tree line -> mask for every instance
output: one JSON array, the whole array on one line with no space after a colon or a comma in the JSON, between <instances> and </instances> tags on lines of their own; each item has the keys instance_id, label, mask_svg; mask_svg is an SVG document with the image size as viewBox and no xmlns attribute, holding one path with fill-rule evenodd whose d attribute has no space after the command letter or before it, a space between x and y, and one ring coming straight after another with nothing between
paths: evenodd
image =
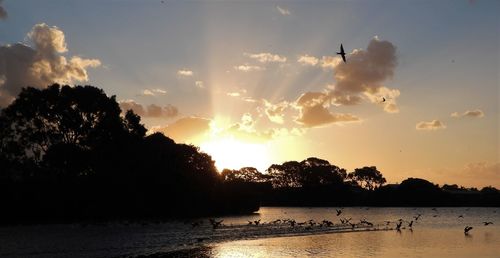
<instances>
[{"instance_id":1,"label":"tree line","mask_svg":"<svg viewBox=\"0 0 500 258\"><path fill-rule=\"evenodd\" d=\"M107 96L103 90L92 86L74 86L54 84L44 89L28 87L23 89L12 104L0 111L0 200L4 206L0 223L39 221L70 221L82 219L100 219L190 216L197 216L228 213L255 212L262 205L345 205L384 204L383 200L394 200L388 204L403 205L392 198L392 186L385 186L386 180L376 167L370 166L355 169L351 173L324 160L312 157L302 161L292 161L271 165L264 174L252 167L218 172L211 157L194 145L179 144L161 133L147 134L140 117L131 110L122 111L115 96ZM490 187L479 191L482 200L479 204L498 205L498 191ZM439 188L439 195L457 190L449 187ZM418 189L429 187L423 183ZM473 196L468 199L475 201L478 197Z\"/></svg>"}]
</instances>

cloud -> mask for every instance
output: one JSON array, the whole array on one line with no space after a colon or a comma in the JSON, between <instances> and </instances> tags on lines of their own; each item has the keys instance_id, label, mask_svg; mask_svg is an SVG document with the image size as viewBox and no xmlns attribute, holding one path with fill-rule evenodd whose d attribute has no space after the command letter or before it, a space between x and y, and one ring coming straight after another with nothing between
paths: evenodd
<instances>
[{"instance_id":1,"label":"cloud","mask_svg":"<svg viewBox=\"0 0 500 258\"><path fill-rule=\"evenodd\" d=\"M256 66L245 64L244 65L234 66L234 69L240 71L244 72L259 71L265 70L265 68L264 67Z\"/></svg>"},{"instance_id":2,"label":"cloud","mask_svg":"<svg viewBox=\"0 0 500 258\"><path fill-rule=\"evenodd\" d=\"M477 110L468 110L462 113L455 112L451 114L451 117L460 118L464 117L479 118L484 117L484 115L485 115L483 111L479 109L475 109Z\"/></svg>"},{"instance_id":3,"label":"cloud","mask_svg":"<svg viewBox=\"0 0 500 258\"><path fill-rule=\"evenodd\" d=\"M423 121L422 121L416 124L416 129L419 130L432 130L445 129L446 127L441 121L437 120L433 120L429 122Z\"/></svg>"},{"instance_id":4,"label":"cloud","mask_svg":"<svg viewBox=\"0 0 500 258\"><path fill-rule=\"evenodd\" d=\"M208 132L210 129L210 124L211 120L209 119L197 117L184 117L164 127L157 127L151 128L151 131L156 132L162 132L167 136L173 139L177 142L188 142L192 141L196 137Z\"/></svg>"},{"instance_id":5,"label":"cloud","mask_svg":"<svg viewBox=\"0 0 500 258\"><path fill-rule=\"evenodd\" d=\"M121 108L123 113L128 110L132 110L138 115L145 118L170 118L174 117L178 115L178 111L177 107L169 104L163 107L153 104L144 107L142 104L137 103L133 100L125 100L123 101L119 101L120 108Z\"/></svg>"},{"instance_id":6,"label":"cloud","mask_svg":"<svg viewBox=\"0 0 500 258\"><path fill-rule=\"evenodd\" d=\"M291 14L289 10L285 8L281 7L277 5L276 8L278 10L280 14L286 16L284 15L289 15Z\"/></svg>"},{"instance_id":7,"label":"cloud","mask_svg":"<svg viewBox=\"0 0 500 258\"><path fill-rule=\"evenodd\" d=\"M330 98L328 92L306 92L299 97L295 103L295 108L299 110L299 115L296 120L296 122L303 125L307 127L316 127L321 126L332 123L337 123L356 122L361 120L359 118L351 114L334 113L330 112L328 108L330 105Z\"/></svg>"},{"instance_id":8,"label":"cloud","mask_svg":"<svg viewBox=\"0 0 500 258\"><path fill-rule=\"evenodd\" d=\"M278 124L282 124L284 123L284 119L285 111L289 107L289 103L285 101L283 101L277 104L273 104L268 101L264 99L263 101L264 105L264 112L270 121Z\"/></svg>"},{"instance_id":9,"label":"cloud","mask_svg":"<svg viewBox=\"0 0 500 258\"><path fill-rule=\"evenodd\" d=\"M180 76L193 76L194 72L193 74L193 71L185 69L180 69L182 70L178 70L177 73Z\"/></svg>"},{"instance_id":10,"label":"cloud","mask_svg":"<svg viewBox=\"0 0 500 258\"><path fill-rule=\"evenodd\" d=\"M146 89L142 91L142 95L147 96L154 96L158 94L159 94L163 95L167 93L167 91L162 89L156 88L158 89Z\"/></svg>"},{"instance_id":11,"label":"cloud","mask_svg":"<svg viewBox=\"0 0 500 258\"><path fill-rule=\"evenodd\" d=\"M480 177L495 178L500 179L500 163L498 162L494 163L480 162L471 162L473 163L469 163L464 167L463 171L465 175L469 175L473 177ZM494 180L494 181L499 182L498 180Z\"/></svg>"},{"instance_id":12,"label":"cloud","mask_svg":"<svg viewBox=\"0 0 500 258\"><path fill-rule=\"evenodd\" d=\"M391 113L398 113L399 109L395 100L401 95L399 89L391 89L384 86L383 82L392 77L397 64L396 47L388 41L383 41L375 37L369 42L367 50L353 50L347 57L347 63L345 63L337 56L324 56L320 59L313 56L305 55L298 57L298 62L304 65L309 65L333 70L336 84L329 86L329 89L324 92L314 94L321 94L321 102L324 106L332 104L337 106L342 105L355 105L360 104L364 98L372 103L383 107L384 111ZM312 93L309 92L303 97L311 96Z\"/></svg>"},{"instance_id":13,"label":"cloud","mask_svg":"<svg viewBox=\"0 0 500 258\"><path fill-rule=\"evenodd\" d=\"M399 90L391 89L383 86L383 82L392 77L397 64L396 48L391 42L380 40L375 36L369 43L366 50L355 50L347 56L347 63L341 62L336 62L334 57L329 61L334 68L334 77L336 81L333 95L339 97L345 95L354 95L361 94L367 97L373 103L380 104L383 97L387 100L382 105L385 111L393 113L398 112L396 99L400 94Z\"/></svg>"},{"instance_id":14,"label":"cloud","mask_svg":"<svg viewBox=\"0 0 500 258\"><path fill-rule=\"evenodd\" d=\"M322 68L328 69L332 69L334 68L341 63L342 63L342 59L340 57L336 56L324 56L321 58L321 62L319 63Z\"/></svg>"},{"instance_id":15,"label":"cloud","mask_svg":"<svg viewBox=\"0 0 500 258\"><path fill-rule=\"evenodd\" d=\"M239 97L241 94L238 92L229 92L225 94L228 96L233 97Z\"/></svg>"},{"instance_id":16,"label":"cloud","mask_svg":"<svg viewBox=\"0 0 500 258\"><path fill-rule=\"evenodd\" d=\"M206 86L204 86L204 82L202 81L201 81L197 80L199 81L195 81L195 86L201 89L202 89Z\"/></svg>"},{"instance_id":17,"label":"cloud","mask_svg":"<svg viewBox=\"0 0 500 258\"><path fill-rule=\"evenodd\" d=\"M262 63L270 63L274 62L278 63L282 63L286 62L287 58L286 57L275 54L267 53L257 53L253 54L249 53L244 53L244 55L256 60Z\"/></svg>"},{"instance_id":18,"label":"cloud","mask_svg":"<svg viewBox=\"0 0 500 258\"><path fill-rule=\"evenodd\" d=\"M319 63L319 59L313 56L312 56L306 54L304 55L299 56L297 62L298 62L303 65L315 66Z\"/></svg>"},{"instance_id":19,"label":"cloud","mask_svg":"<svg viewBox=\"0 0 500 258\"><path fill-rule=\"evenodd\" d=\"M6 11L3 7L2 4L3 0L0 0L0 20L5 19L6 19L8 15Z\"/></svg>"},{"instance_id":20,"label":"cloud","mask_svg":"<svg viewBox=\"0 0 500 258\"><path fill-rule=\"evenodd\" d=\"M0 78L2 83L0 85L0 106L8 105L20 91L22 87L30 86L40 88L42 88L54 83L69 84L75 81L88 81L87 67L96 67L101 64L99 60L95 59L86 59L76 56L71 57L69 60L63 55L67 50L64 33L57 27L50 27L43 23L34 26L27 36L33 45L33 47L18 43L11 45L0 46Z\"/></svg>"}]
</instances>

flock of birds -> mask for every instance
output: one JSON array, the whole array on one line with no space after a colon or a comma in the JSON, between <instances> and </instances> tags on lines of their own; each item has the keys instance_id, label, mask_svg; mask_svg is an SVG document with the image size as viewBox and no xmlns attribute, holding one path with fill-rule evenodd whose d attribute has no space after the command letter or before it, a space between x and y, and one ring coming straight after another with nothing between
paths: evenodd
<instances>
[{"instance_id":1,"label":"flock of birds","mask_svg":"<svg viewBox=\"0 0 500 258\"><path fill-rule=\"evenodd\" d=\"M277 219L273 221L264 222L260 219L256 220L248 220L246 225L250 226L279 225L281 226L286 225L292 228L301 227L306 230L310 230L314 227L324 227L343 226L343 228L350 227L353 231L357 228L370 228L375 226L373 222L371 222L364 218L357 223L352 222L352 218L342 217L343 209L335 209L336 217L339 217L340 224L335 224L333 221L325 219L321 221L316 221L312 219L305 221L299 222L293 219L286 218L282 219ZM408 221L401 218L395 221L390 221L388 220L384 221L385 229L388 230L395 230L399 232L403 229L413 230L414 223L418 221L424 215L420 214L416 214L412 219ZM211 226L214 230L224 226L223 221L225 220L216 220L212 218L208 220ZM203 221L197 221L190 223L193 229L202 225ZM473 228L472 226L466 225L464 229L464 234L468 235ZM481 223L485 226L493 224L493 221L485 221ZM457 219L464 218L464 214L460 214ZM392 223L396 227L389 228ZM432 208L433 211L437 212L437 208ZM431 217L436 217L439 215L435 214Z\"/></svg>"}]
</instances>

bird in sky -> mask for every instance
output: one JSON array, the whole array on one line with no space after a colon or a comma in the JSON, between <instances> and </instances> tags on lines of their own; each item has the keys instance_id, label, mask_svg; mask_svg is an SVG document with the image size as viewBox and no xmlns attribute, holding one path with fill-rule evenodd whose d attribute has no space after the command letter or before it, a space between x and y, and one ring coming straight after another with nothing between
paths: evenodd
<instances>
[{"instance_id":1,"label":"bird in sky","mask_svg":"<svg viewBox=\"0 0 500 258\"><path fill-rule=\"evenodd\" d=\"M464 234L467 235L468 235L469 231L473 229L473 227L467 226L464 228Z\"/></svg>"},{"instance_id":2,"label":"bird in sky","mask_svg":"<svg viewBox=\"0 0 500 258\"><path fill-rule=\"evenodd\" d=\"M337 215L338 216L340 216L342 212L342 210L340 209L336 209Z\"/></svg>"},{"instance_id":3,"label":"bird in sky","mask_svg":"<svg viewBox=\"0 0 500 258\"><path fill-rule=\"evenodd\" d=\"M342 43L340 47L340 52L337 52L338 55L341 55L343 62L346 63L346 59L345 54L346 56Z\"/></svg>"},{"instance_id":4,"label":"bird in sky","mask_svg":"<svg viewBox=\"0 0 500 258\"><path fill-rule=\"evenodd\" d=\"M492 222L483 222L484 226L486 226L494 223Z\"/></svg>"}]
</instances>

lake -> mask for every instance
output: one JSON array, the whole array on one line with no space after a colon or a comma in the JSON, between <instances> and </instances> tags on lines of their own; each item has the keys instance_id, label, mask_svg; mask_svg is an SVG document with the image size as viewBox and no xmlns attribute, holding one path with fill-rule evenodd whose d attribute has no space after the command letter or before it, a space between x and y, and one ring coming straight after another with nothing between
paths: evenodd
<instances>
[{"instance_id":1,"label":"lake","mask_svg":"<svg viewBox=\"0 0 500 258\"><path fill-rule=\"evenodd\" d=\"M382 257L500 257L500 208L397 208L351 207L341 208L342 212L338 217L335 208L323 208L262 207L258 213L244 216L230 216L214 218L216 220L223 220L223 225L214 230L206 218L197 220L161 222L151 221L123 221L95 224L84 224L9 226L0 228L0 257L134 257L140 255L154 257L184 256L199 257ZM463 233L465 225L474 227L467 236ZM394 230L399 219L403 220L401 231ZM356 224L353 229L351 225L340 223L341 218ZM283 223L284 219L295 220L297 224L293 228L289 222ZM260 225L248 225L250 221L260 220ZM360 219L372 223L373 227L360 223ZM334 225L320 224L324 220L332 221ZM484 221L490 221L495 223L484 227ZM408 225L413 219L412 230Z\"/></svg>"}]
</instances>

